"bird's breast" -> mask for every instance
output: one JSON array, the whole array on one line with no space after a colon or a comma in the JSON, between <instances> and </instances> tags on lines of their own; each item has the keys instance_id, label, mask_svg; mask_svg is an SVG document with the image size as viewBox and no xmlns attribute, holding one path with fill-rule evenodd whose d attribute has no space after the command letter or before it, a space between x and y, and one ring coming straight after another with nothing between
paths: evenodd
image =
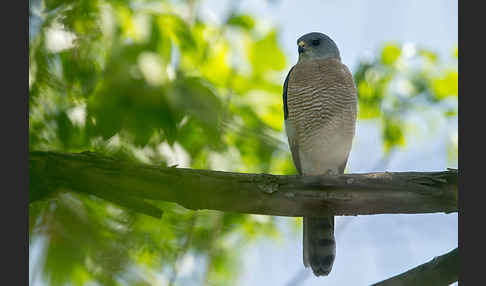
<instances>
[{"instance_id":1,"label":"bird's breast","mask_svg":"<svg viewBox=\"0 0 486 286\"><path fill-rule=\"evenodd\" d=\"M303 170L309 168L318 173L322 173L322 168L334 167L345 162L349 153L355 130L357 95L353 79L351 73L339 60L327 59L296 64L289 78L287 97L288 114L287 125L292 126L292 136L297 136L300 155ZM308 168L304 166L310 162L312 166Z\"/></svg>"}]
</instances>

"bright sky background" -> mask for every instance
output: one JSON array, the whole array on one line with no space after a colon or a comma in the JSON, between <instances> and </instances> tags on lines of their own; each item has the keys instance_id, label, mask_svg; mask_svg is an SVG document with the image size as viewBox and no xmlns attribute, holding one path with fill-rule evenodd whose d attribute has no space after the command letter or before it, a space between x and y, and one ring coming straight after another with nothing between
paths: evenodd
<instances>
[{"instance_id":1,"label":"bright sky background","mask_svg":"<svg viewBox=\"0 0 486 286\"><path fill-rule=\"evenodd\" d=\"M294 277L300 277L298 285L306 286L319 285L368 285L403 272L451 250L458 246L457 214L429 214L425 215L380 215L336 218L337 256L330 276L318 279L312 275L310 269L304 270L302 259L302 234L289 231L287 222L292 218L279 218L283 234L280 242L263 239L248 249L245 255L244 268L238 286L263 285L287 285ZM318 31L329 35L338 45L344 62L353 72L359 59L372 55L385 42L413 43L439 53L441 60L448 61L457 42L458 24L458 2L450 0L367 1L357 0L266 1L256 0L245 0L239 6L240 10L251 14L271 25L277 25L281 34L280 41L289 60L287 71L297 61L296 38L308 32ZM378 164L382 155L379 127L372 123L359 122L355 141L348 164L347 172L394 171L434 171L457 167L457 162L448 161L447 145L452 135L457 134L457 117L451 119L439 118L435 124L434 130L419 130L418 136L408 137L407 146L393 155L387 166ZM217 21L228 9L228 1L206 0L201 7L202 14ZM417 118L416 122L419 127L422 119Z\"/></svg>"}]
</instances>

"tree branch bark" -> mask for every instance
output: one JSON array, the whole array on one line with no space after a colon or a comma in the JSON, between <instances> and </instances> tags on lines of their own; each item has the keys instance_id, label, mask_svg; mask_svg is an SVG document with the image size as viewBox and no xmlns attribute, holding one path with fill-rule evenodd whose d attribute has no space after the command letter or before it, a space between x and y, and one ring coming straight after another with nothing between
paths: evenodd
<instances>
[{"instance_id":1,"label":"tree branch bark","mask_svg":"<svg viewBox=\"0 0 486 286\"><path fill-rule=\"evenodd\" d=\"M422 285L439 286L446 286L458 281L459 273L459 268L458 247L448 253L435 258L427 263L421 265L401 274L380 282L372 285L373 286L410 286Z\"/></svg>"},{"instance_id":2,"label":"tree branch bark","mask_svg":"<svg viewBox=\"0 0 486 286\"><path fill-rule=\"evenodd\" d=\"M190 209L209 209L223 211L280 216L306 216L359 215L393 213L412 213L457 212L458 180L458 171L450 169L442 172L392 172L313 176L250 174L178 168L167 168L114 159L89 152L72 154L49 152L31 152L29 160L30 178L29 196L31 202L43 199L55 192L66 190L95 195L139 212L160 218L161 211L152 205L148 200L158 200L174 202Z\"/></svg>"}]
</instances>

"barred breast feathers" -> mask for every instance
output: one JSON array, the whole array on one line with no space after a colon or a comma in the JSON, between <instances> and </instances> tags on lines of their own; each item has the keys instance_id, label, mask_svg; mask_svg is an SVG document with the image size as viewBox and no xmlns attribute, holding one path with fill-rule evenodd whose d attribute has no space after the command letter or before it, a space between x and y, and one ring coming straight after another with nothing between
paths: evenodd
<instances>
[{"instance_id":1,"label":"barred breast feathers","mask_svg":"<svg viewBox=\"0 0 486 286\"><path fill-rule=\"evenodd\" d=\"M340 165L347 160L355 130L357 97L356 90L352 75L345 65L335 59L324 59L299 63L295 65L289 77L287 98L288 112L287 121L294 126L294 135L298 139L300 159L306 158L307 166L315 173L323 172L322 168L330 166Z\"/></svg>"},{"instance_id":2,"label":"barred breast feathers","mask_svg":"<svg viewBox=\"0 0 486 286\"><path fill-rule=\"evenodd\" d=\"M354 122L355 118L357 97L355 85L351 74L345 65L335 59L326 59L306 62L295 65L289 79L287 100L289 116L292 120L297 121L302 132L312 132L319 128L327 125L332 128L346 127L346 122Z\"/></svg>"}]
</instances>

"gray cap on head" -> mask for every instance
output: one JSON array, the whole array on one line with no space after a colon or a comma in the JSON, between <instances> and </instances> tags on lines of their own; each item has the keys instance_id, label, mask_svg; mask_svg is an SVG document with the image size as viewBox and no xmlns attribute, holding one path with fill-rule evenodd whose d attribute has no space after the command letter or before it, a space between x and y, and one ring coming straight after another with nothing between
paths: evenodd
<instances>
[{"instance_id":1,"label":"gray cap on head","mask_svg":"<svg viewBox=\"0 0 486 286\"><path fill-rule=\"evenodd\" d=\"M299 61L304 60L320 58L335 58L340 60L340 55L339 50L337 46L333 40L328 36L322 33L317 32L314 32L303 35L297 41L299 56Z\"/></svg>"}]
</instances>

